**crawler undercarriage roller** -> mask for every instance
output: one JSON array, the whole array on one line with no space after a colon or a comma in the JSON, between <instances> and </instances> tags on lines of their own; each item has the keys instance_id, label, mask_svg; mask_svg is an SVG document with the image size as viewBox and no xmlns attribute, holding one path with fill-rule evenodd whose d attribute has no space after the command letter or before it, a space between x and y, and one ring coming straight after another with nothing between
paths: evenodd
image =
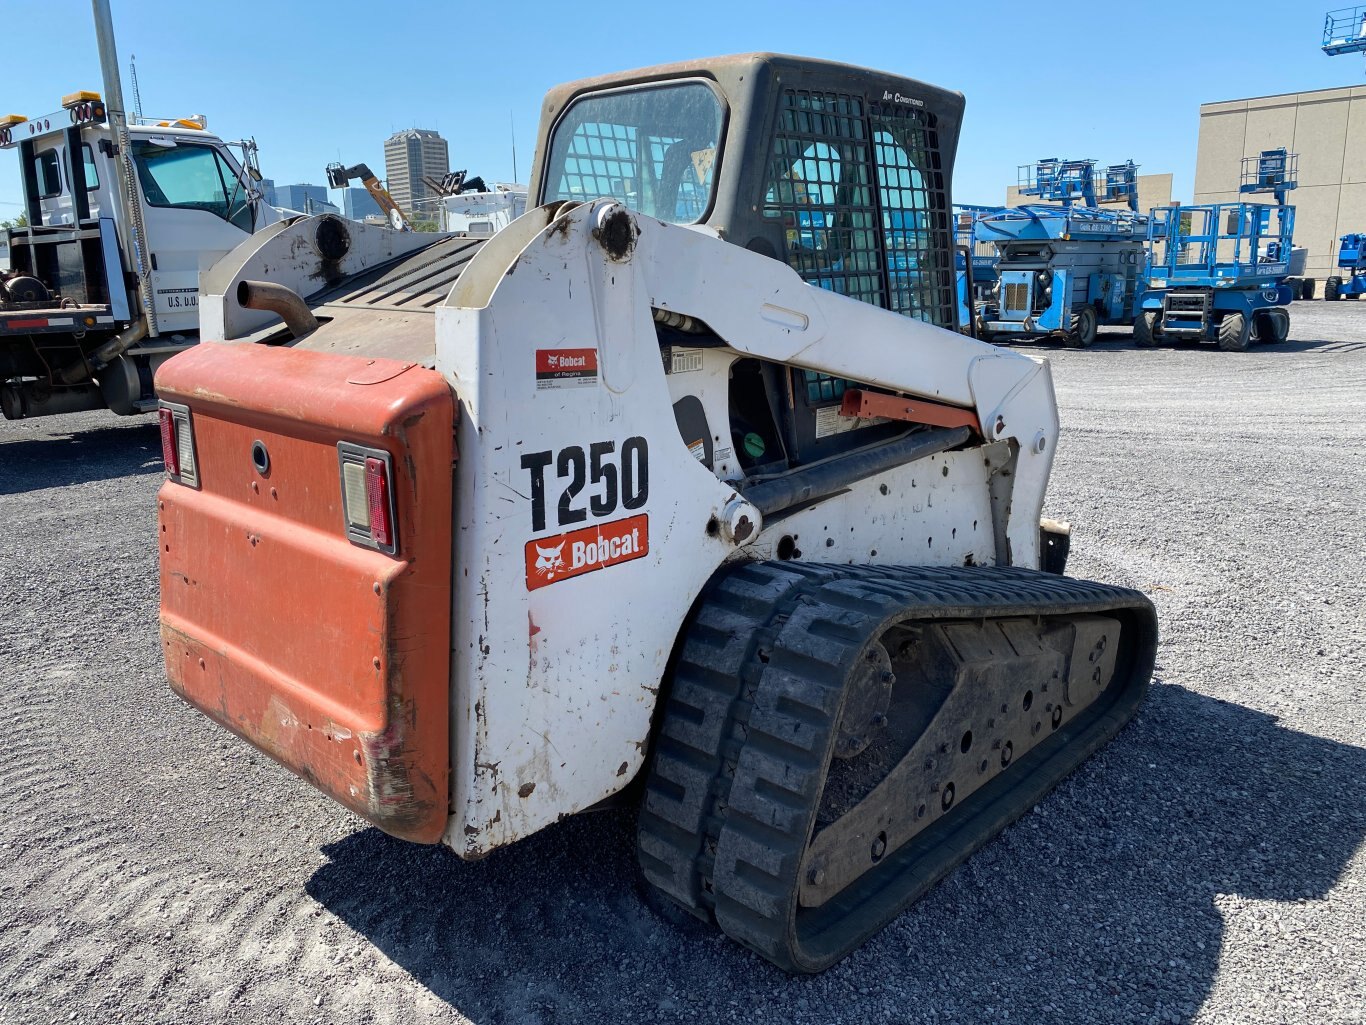
<instances>
[{"instance_id":1,"label":"crawler undercarriage roller","mask_svg":"<svg viewBox=\"0 0 1366 1025\"><path fill-rule=\"evenodd\" d=\"M789 563L749 563L729 570L699 599L678 654L640 816L639 857L646 880L673 901L789 971L816 972L845 956L1035 802L1129 721L1146 691L1156 651L1156 619L1150 602L1137 592L1029 570L981 568L820 567Z\"/></svg>"}]
</instances>

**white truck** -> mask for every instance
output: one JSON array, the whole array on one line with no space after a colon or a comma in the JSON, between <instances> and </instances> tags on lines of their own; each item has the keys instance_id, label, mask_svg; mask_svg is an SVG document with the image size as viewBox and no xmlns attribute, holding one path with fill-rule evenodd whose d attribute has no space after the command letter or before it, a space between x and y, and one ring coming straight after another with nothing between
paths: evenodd
<instances>
[{"instance_id":1,"label":"white truck","mask_svg":"<svg viewBox=\"0 0 1366 1025\"><path fill-rule=\"evenodd\" d=\"M455 233L490 234L501 230L526 211L528 191L526 185L496 182L489 186L443 196L439 210L441 231Z\"/></svg>"},{"instance_id":2,"label":"white truck","mask_svg":"<svg viewBox=\"0 0 1366 1025\"><path fill-rule=\"evenodd\" d=\"M15 114L0 118L0 149L18 151L27 225L0 234L9 247L9 270L0 271L0 408L9 420L106 407L124 416L157 408L151 380L160 363L198 341L198 274L265 225L281 219L258 190L253 143L240 143L241 160L222 139L208 131L203 116L125 124L114 121L98 92L75 92L64 97L58 113L30 119Z\"/></svg>"}]
</instances>

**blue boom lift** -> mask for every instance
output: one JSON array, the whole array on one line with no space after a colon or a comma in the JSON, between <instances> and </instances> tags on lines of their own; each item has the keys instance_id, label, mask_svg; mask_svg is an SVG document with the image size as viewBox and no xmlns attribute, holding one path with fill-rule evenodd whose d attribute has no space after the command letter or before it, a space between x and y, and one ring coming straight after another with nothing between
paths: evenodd
<instances>
[{"instance_id":1,"label":"blue boom lift","mask_svg":"<svg viewBox=\"0 0 1366 1025\"><path fill-rule=\"evenodd\" d=\"M1326 16L1322 48L1324 53L1331 56L1366 52L1366 4L1329 11Z\"/></svg>"},{"instance_id":2,"label":"blue boom lift","mask_svg":"<svg viewBox=\"0 0 1366 1025\"><path fill-rule=\"evenodd\" d=\"M1248 202L1178 206L1154 209L1148 231L1147 290L1143 294L1134 327L1135 345L1150 348L1163 339L1216 343L1225 351L1246 351L1253 336L1261 343L1283 341L1288 335L1292 288L1284 282L1289 274L1295 208L1285 204L1286 193L1297 186L1297 157L1281 148L1243 159L1240 194L1272 193L1276 206Z\"/></svg>"},{"instance_id":3,"label":"blue boom lift","mask_svg":"<svg viewBox=\"0 0 1366 1025\"><path fill-rule=\"evenodd\" d=\"M1354 233L1341 236L1337 265L1344 274L1329 277L1325 283L1324 298L1330 301L1346 298L1356 298L1366 293L1366 234Z\"/></svg>"},{"instance_id":4,"label":"blue boom lift","mask_svg":"<svg viewBox=\"0 0 1366 1025\"><path fill-rule=\"evenodd\" d=\"M1070 347L1087 347L1095 340L1099 325L1132 324L1142 286L1141 278L1147 219L1137 211L1137 167L1132 161L1096 171L1096 161L1047 158L1021 168L1021 192L1061 205L1027 205L980 216L975 222L976 240L993 242L999 254L999 283L982 310L984 336L1005 335L1021 338L1060 335ZM1100 202L1122 203L1123 209L1102 209Z\"/></svg>"}]
</instances>

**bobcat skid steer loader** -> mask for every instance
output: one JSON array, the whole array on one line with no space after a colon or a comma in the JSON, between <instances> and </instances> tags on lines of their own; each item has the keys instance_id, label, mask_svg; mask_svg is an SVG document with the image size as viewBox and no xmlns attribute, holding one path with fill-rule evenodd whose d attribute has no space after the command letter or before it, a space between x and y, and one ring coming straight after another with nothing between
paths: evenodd
<instances>
[{"instance_id":1,"label":"bobcat skid steer loader","mask_svg":"<svg viewBox=\"0 0 1366 1025\"><path fill-rule=\"evenodd\" d=\"M279 226L243 245L202 280L205 344L167 363L157 377L168 478L159 495L162 639L170 685L188 701L384 831L475 859L622 794L639 799L638 854L644 877L667 898L789 971L817 972L847 954L1047 792L1132 717L1148 686L1157 641L1154 610L1138 592L1063 577L1067 529L1039 518L1059 430L1048 365L956 334L950 181L963 97L910 80L824 61L749 54L646 69L555 88L545 102L532 187L535 208L490 238L435 238L317 217Z\"/></svg>"}]
</instances>

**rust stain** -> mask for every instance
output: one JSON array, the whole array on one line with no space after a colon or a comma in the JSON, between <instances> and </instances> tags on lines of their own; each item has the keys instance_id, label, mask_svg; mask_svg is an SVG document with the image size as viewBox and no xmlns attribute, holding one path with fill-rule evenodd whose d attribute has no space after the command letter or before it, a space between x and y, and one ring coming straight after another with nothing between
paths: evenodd
<instances>
[{"instance_id":1,"label":"rust stain","mask_svg":"<svg viewBox=\"0 0 1366 1025\"><path fill-rule=\"evenodd\" d=\"M518 797L524 799L531 795L536 786L535 782L530 782L522 785L518 790Z\"/></svg>"}]
</instances>

